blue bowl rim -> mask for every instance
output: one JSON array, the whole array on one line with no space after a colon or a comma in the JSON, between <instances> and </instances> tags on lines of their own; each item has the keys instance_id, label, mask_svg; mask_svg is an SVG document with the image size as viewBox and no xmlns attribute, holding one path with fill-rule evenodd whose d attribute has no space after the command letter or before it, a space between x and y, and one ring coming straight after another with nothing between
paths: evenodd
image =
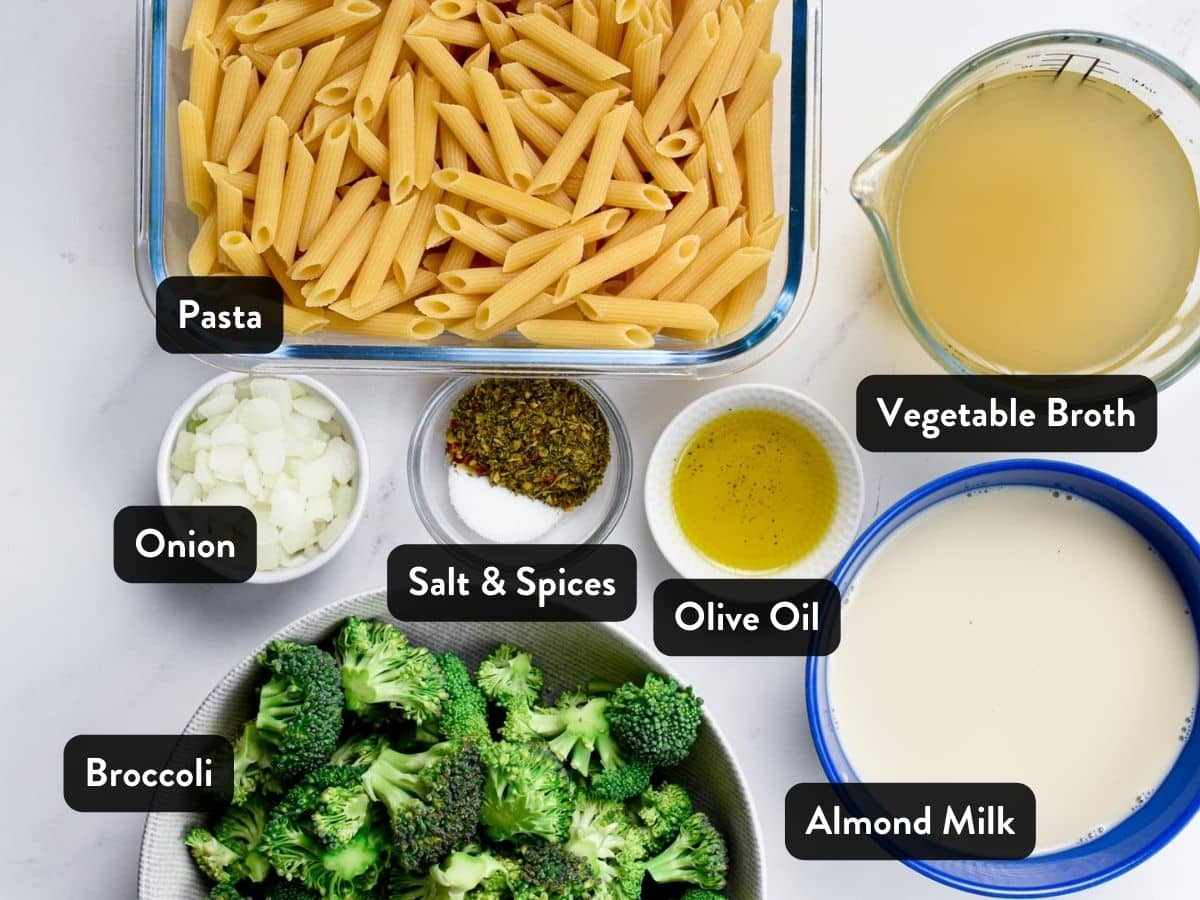
<instances>
[{"instance_id":1,"label":"blue bowl rim","mask_svg":"<svg viewBox=\"0 0 1200 900\"><path fill-rule=\"evenodd\" d=\"M1031 458L1017 458L984 463L955 470L930 481L901 498L877 518L857 539L830 578L840 589L844 587L848 572L879 535L890 530L893 522L929 496L982 476L1035 471L1056 473L1094 482L1123 494L1146 509L1179 537L1193 557L1200 561L1200 544L1184 524L1157 501L1129 483L1096 469L1062 461ZM978 883L946 873L921 860L899 860L907 867L940 884L979 896L1015 898L1054 897L1089 889L1111 881L1148 860L1174 839L1200 810L1199 792L1183 812L1139 852L1087 878L1028 888L996 887ZM816 674L826 661L823 657L809 657L806 666L805 696L808 722L815 750L825 776L831 781L838 781L819 713L825 705L817 695ZM1010 484L1020 486L1023 482L1018 476ZM1060 853L1038 858L1051 859ZM1075 852L1073 847L1062 854Z\"/></svg>"}]
</instances>

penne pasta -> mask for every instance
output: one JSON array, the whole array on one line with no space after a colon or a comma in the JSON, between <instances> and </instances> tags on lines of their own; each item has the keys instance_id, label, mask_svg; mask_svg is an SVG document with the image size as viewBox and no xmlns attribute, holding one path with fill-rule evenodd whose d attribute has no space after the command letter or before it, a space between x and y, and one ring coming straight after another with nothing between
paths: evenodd
<instances>
[{"instance_id":1,"label":"penne pasta","mask_svg":"<svg viewBox=\"0 0 1200 900\"><path fill-rule=\"evenodd\" d=\"M438 278L442 285L451 291L460 294L491 294L498 290L514 278L514 274L506 273L501 267L474 267L446 271L439 273Z\"/></svg>"},{"instance_id":2,"label":"penne pasta","mask_svg":"<svg viewBox=\"0 0 1200 900\"><path fill-rule=\"evenodd\" d=\"M633 101L637 109L644 114L658 89L663 41L662 34L657 34L634 49L633 55L631 84Z\"/></svg>"},{"instance_id":3,"label":"penne pasta","mask_svg":"<svg viewBox=\"0 0 1200 900\"><path fill-rule=\"evenodd\" d=\"M425 269L418 269L408 288L402 288L395 279L388 279L376 297L362 307L352 307L348 298L336 302L327 309L352 320L365 320L383 311L392 310L408 301L434 290L438 284L436 275Z\"/></svg>"},{"instance_id":4,"label":"penne pasta","mask_svg":"<svg viewBox=\"0 0 1200 900\"><path fill-rule=\"evenodd\" d=\"M326 130L317 156L297 246L302 250L306 250L330 216L336 197L337 182L349 144L350 116L346 114Z\"/></svg>"},{"instance_id":5,"label":"penne pasta","mask_svg":"<svg viewBox=\"0 0 1200 900\"><path fill-rule=\"evenodd\" d=\"M628 67L570 32L547 16L535 14L510 18L511 27L522 37L529 39L579 72L597 82L615 78L630 71Z\"/></svg>"},{"instance_id":6,"label":"penne pasta","mask_svg":"<svg viewBox=\"0 0 1200 900\"><path fill-rule=\"evenodd\" d=\"M530 193L537 194L551 193L561 185L575 163L581 159L583 152L595 134L602 119L613 106L617 98L616 91L607 91L589 97L563 134L562 138L532 181L528 189Z\"/></svg>"},{"instance_id":7,"label":"penne pasta","mask_svg":"<svg viewBox=\"0 0 1200 900\"><path fill-rule=\"evenodd\" d=\"M624 207L626 204L607 199L609 194L617 194L610 188L617 183L612 181L619 150L622 146L633 106L629 102L616 107L604 115L597 129L591 152L578 194L571 220L577 222L606 204ZM660 188L638 182L636 186L644 191L656 191L669 206L669 201Z\"/></svg>"},{"instance_id":8,"label":"penne pasta","mask_svg":"<svg viewBox=\"0 0 1200 900\"><path fill-rule=\"evenodd\" d=\"M532 176L531 168L522 148L515 126L501 95L499 85L487 69L475 68L470 71L471 83L495 150L503 176L512 187L523 191L530 187Z\"/></svg>"},{"instance_id":9,"label":"penne pasta","mask_svg":"<svg viewBox=\"0 0 1200 900\"><path fill-rule=\"evenodd\" d=\"M216 235L221 235L235 231L239 232L245 229L245 203L241 191L231 183L227 181L216 182L215 189L215 198L216 206L215 217ZM218 258L227 265L231 263L222 255L218 254Z\"/></svg>"},{"instance_id":10,"label":"penne pasta","mask_svg":"<svg viewBox=\"0 0 1200 900\"><path fill-rule=\"evenodd\" d=\"M691 265L658 294L659 299L674 302L688 301L693 292L724 260L743 246L747 240L744 224L740 219L730 223L714 237L707 241L701 238L702 243L700 251Z\"/></svg>"},{"instance_id":11,"label":"penne pasta","mask_svg":"<svg viewBox=\"0 0 1200 900\"><path fill-rule=\"evenodd\" d=\"M328 106L338 106L347 103L353 113L353 98L360 85L366 70L366 63L330 80L317 91L315 98L317 103Z\"/></svg>"},{"instance_id":12,"label":"penne pasta","mask_svg":"<svg viewBox=\"0 0 1200 900\"><path fill-rule=\"evenodd\" d=\"M306 53L299 69L279 109L278 115L286 122L290 133L295 133L303 122L306 114L313 103L317 92L329 77L330 70L345 41L342 35L314 47ZM288 0L277 0L272 7Z\"/></svg>"},{"instance_id":13,"label":"penne pasta","mask_svg":"<svg viewBox=\"0 0 1200 900\"><path fill-rule=\"evenodd\" d=\"M198 35L195 41L190 67L189 100L201 110L205 124L205 134L212 136L222 77L221 59L208 36Z\"/></svg>"},{"instance_id":14,"label":"penne pasta","mask_svg":"<svg viewBox=\"0 0 1200 900\"><path fill-rule=\"evenodd\" d=\"M561 302L592 290L606 281L631 269L655 256L660 248L665 226L660 225L614 247L606 247L564 275L557 284L554 292L556 299Z\"/></svg>"},{"instance_id":15,"label":"penne pasta","mask_svg":"<svg viewBox=\"0 0 1200 900\"><path fill-rule=\"evenodd\" d=\"M693 84L687 100L688 115L694 127L699 128L704 124L722 92L722 86L740 44L743 32L739 9L735 4L724 7L720 13L720 34L707 63Z\"/></svg>"},{"instance_id":16,"label":"penne pasta","mask_svg":"<svg viewBox=\"0 0 1200 900\"><path fill-rule=\"evenodd\" d=\"M619 296L657 298L660 292L694 262L701 246L700 236L688 234L671 244L651 262L619 292Z\"/></svg>"},{"instance_id":17,"label":"penne pasta","mask_svg":"<svg viewBox=\"0 0 1200 900\"><path fill-rule=\"evenodd\" d=\"M221 4L221 0L194 0L185 27L181 46L183 50L192 49L198 37L209 37L213 32L217 23Z\"/></svg>"},{"instance_id":18,"label":"penne pasta","mask_svg":"<svg viewBox=\"0 0 1200 900\"><path fill-rule=\"evenodd\" d=\"M450 293L428 295L417 299L414 304L422 314L437 320L455 321L474 317L476 310L482 301L481 297L473 297Z\"/></svg>"},{"instance_id":19,"label":"penne pasta","mask_svg":"<svg viewBox=\"0 0 1200 900\"><path fill-rule=\"evenodd\" d=\"M523 64L515 62L507 62L499 67L500 79L508 89L519 92L530 89L545 89L549 86L531 70Z\"/></svg>"},{"instance_id":20,"label":"penne pasta","mask_svg":"<svg viewBox=\"0 0 1200 900\"><path fill-rule=\"evenodd\" d=\"M700 24L709 14L716 13L719 7L719 0L690 0L673 31L671 39L665 46L662 61L662 73L664 74L675 65L679 57L686 54L688 40Z\"/></svg>"},{"instance_id":21,"label":"penne pasta","mask_svg":"<svg viewBox=\"0 0 1200 900\"><path fill-rule=\"evenodd\" d=\"M664 212L656 210L639 210L631 215L621 228L604 243L604 248L612 248L633 238L644 233L650 229L664 224L666 217Z\"/></svg>"},{"instance_id":22,"label":"penne pasta","mask_svg":"<svg viewBox=\"0 0 1200 900\"><path fill-rule=\"evenodd\" d=\"M300 50L294 48L281 53L277 58L242 123L229 151L227 164L231 172L237 173L246 170L260 151L268 122L278 111L299 69L302 57Z\"/></svg>"},{"instance_id":23,"label":"penne pasta","mask_svg":"<svg viewBox=\"0 0 1200 900\"><path fill-rule=\"evenodd\" d=\"M696 304L706 309L711 309L743 281L759 269L765 267L770 261L772 254L769 250L755 247L744 247L737 250L720 263L707 278L702 281L693 289L688 297L689 304Z\"/></svg>"},{"instance_id":24,"label":"penne pasta","mask_svg":"<svg viewBox=\"0 0 1200 900\"><path fill-rule=\"evenodd\" d=\"M772 84L782 65L782 59L778 54L759 52L743 84L726 107L727 124L731 143L735 148L740 144L745 127L750 117L762 104L770 99Z\"/></svg>"},{"instance_id":25,"label":"penne pasta","mask_svg":"<svg viewBox=\"0 0 1200 900\"><path fill-rule=\"evenodd\" d=\"M215 113L213 127L209 143L209 157L216 162L224 163L227 159L229 150L239 130L247 109L251 83L258 83L252 65L246 57L238 56L225 69Z\"/></svg>"},{"instance_id":26,"label":"penne pasta","mask_svg":"<svg viewBox=\"0 0 1200 900\"><path fill-rule=\"evenodd\" d=\"M476 8L476 0L433 0L430 4L430 10L434 17L443 20L459 20L474 13Z\"/></svg>"},{"instance_id":27,"label":"penne pasta","mask_svg":"<svg viewBox=\"0 0 1200 900\"><path fill-rule=\"evenodd\" d=\"M351 128L349 140L351 148L356 156L370 169L386 179L390 173L389 155L387 146L376 136L368 126L355 117L351 122Z\"/></svg>"},{"instance_id":28,"label":"penne pasta","mask_svg":"<svg viewBox=\"0 0 1200 900\"><path fill-rule=\"evenodd\" d=\"M520 323L517 328L522 335L533 343L548 346L571 348L630 349L646 349L654 345L654 337L641 325L576 321L566 321L542 318Z\"/></svg>"},{"instance_id":29,"label":"penne pasta","mask_svg":"<svg viewBox=\"0 0 1200 900\"><path fill-rule=\"evenodd\" d=\"M374 337L421 341L433 340L445 330L443 323L415 313L389 311L380 313L360 321L349 319L334 313L330 314L331 325L337 330L352 334Z\"/></svg>"},{"instance_id":30,"label":"penne pasta","mask_svg":"<svg viewBox=\"0 0 1200 900\"><path fill-rule=\"evenodd\" d=\"M502 263L508 250L512 246L511 242L471 217L444 204L439 204L436 209L435 218L437 223L447 235L471 247L481 254L498 263Z\"/></svg>"},{"instance_id":31,"label":"penne pasta","mask_svg":"<svg viewBox=\"0 0 1200 900\"><path fill-rule=\"evenodd\" d=\"M312 44L362 23L376 18L381 11L379 6L367 0L334 0L332 5L269 33L255 43L253 48L262 53L273 54Z\"/></svg>"},{"instance_id":32,"label":"penne pasta","mask_svg":"<svg viewBox=\"0 0 1200 900\"><path fill-rule=\"evenodd\" d=\"M445 103L436 103L435 107L438 116L444 126L457 140L485 177L498 182L505 178L501 165L492 142L469 111L463 106Z\"/></svg>"},{"instance_id":33,"label":"penne pasta","mask_svg":"<svg viewBox=\"0 0 1200 900\"><path fill-rule=\"evenodd\" d=\"M406 72L393 86L388 96L388 172L389 198L393 204L400 204L413 189L415 181L416 147L415 131L414 78L411 72Z\"/></svg>"},{"instance_id":34,"label":"penne pasta","mask_svg":"<svg viewBox=\"0 0 1200 900\"><path fill-rule=\"evenodd\" d=\"M692 228L710 208L709 184L707 178L701 178L695 185L693 190L682 198L665 219L666 231L663 242L668 245L690 232Z\"/></svg>"},{"instance_id":35,"label":"penne pasta","mask_svg":"<svg viewBox=\"0 0 1200 900\"><path fill-rule=\"evenodd\" d=\"M183 100L178 106L178 121L185 200L189 209L198 217L205 217L213 207L213 184L203 164L208 153L203 111L191 101Z\"/></svg>"},{"instance_id":36,"label":"penne pasta","mask_svg":"<svg viewBox=\"0 0 1200 900\"><path fill-rule=\"evenodd\" d=\"M345 37L345 44L335 59L328 74L329 79L335 78L367 62L379 33L380 25L377 23L370 26L360 34L355 34L354 28L345 32L340 36Z\"/></svg>"},{"instance_id":37,"label":"penne pasta","mask_svg":"<svg viewBox=\"0 0 1200 900\"><path fill-rule=\"evenodd\" d=\"M221 235L218 244L220 250L231 263L235 271L243 275L254 276L264 276L269 274L268 268L260 255L255 252L248 237L242 231L233 231Z\"/></svg>"},{"instance_id":38,"label":"penne pasta","mask_svg":"<svg viewBox=\"0 0 1200 900\"><path fill-rule=\"evenodd\" d=\"M233 25L239 17L249 12L258 5L259 0L231 0L219 14L215 25L209 36L218 53L222 56L226 56L236 47L238 39L233 29ZM185 43L184 49L188 49Z\"/></svg>"},{"instance_id":39,"label":"penne pasta","mask_svg":"<svg viewBox=\"0 0 1200 900\"><path fill-rule=\"evenodd\" d=\"M269 120L264 139L258 175L257 193L250 235L252 244L256 252L263 253L273 245L277 231L287 162L289 153L287 124L277 115Z\"/></svg>"},{"instance_id":40,"label":"penne pasta","mask_svg":"<svg viewBox=\"0 0 1200 900\"><path fill-rule=\"evenodd\" d=\"M623 85L611 79L599 80L584 74L568 62L561 59L533 41L522 39L507 45L500 50L501 55L508 60L518 62L574 90L586 95L592 95L610 90L616 90L620 93L627 93L628 89Z\"/></svg>"},{"instance_id":41,"label":"penne pasta","mask_svg":"<svg viewBox=\"0 0 1200 900\"><path fill-rule=\"evenodd\" d=\"M742 25L742 38L726 72L720 91L720 95L729 95L741 88L765 41L768 37L779 0L755 0L746 5Z\"/></svg>"},{"instance_id":42,"label":"penne pasta","mask_svg":"<svg viewBox=\"0 0 1200 900\"><path fill-rule=\"evenodd\" d=\"M597 208L601 205L637 210L664 211L671 209L672 203L667 194L656 185L638 182L612 180L600 186L601 198ZM570 177L563 182L563 188L569 196L582 197L586 179Z\"/></svg>"},{"instance_id":43,"label":"penne pasta","mask_svg":"<svg viewBox=\"0 0 1200 900\"><path fill-rule=\"evenodd\" d=\"M569 213L543 200L530 196L498 182L459 168L446 168L435 174L431 181L443 190L501 211L527 222L546 228L552 228L565 224L570 218Z\"/></svg>"},{"instance_id":44,"label":"penne pasta","mask_svg":"<svg viewBox=\"0 0 1200 900\"><path fill-rule=\"evenodd\" d=\"M233 26L234 33L244 41L249 40L260 34L280 28L314 13L328 6L330 0L274 0L274 2L267 2L239 17Z\"/></svg>"},{"instance_id":45,"label":"penne pasta","mask_svg":"<svg viewBox=\"0 0 1200 900\"><path fill-rule=\"evenodd\" d=\"M503 12L493 3L488 0L477 0L476 11L480 24L487 37L488 42L494 49L499 50L516 40L516 35ZM503 79L503 66L501 69Z\"/></svg>"},{"instance_id":46,"label":"penne pasta","mask_svg":"<svg viewBox=\"0 0 1200 900\"><path fill-rule=\"evenodd\" d=\"M687 45L680 54L677 62L668 66L665 52L662 60L667 73L646 109L643 124L645 135L652 142L657 142L678 110L682 108L693 83L714 49L719 35L718 18L716 12L708 12L687 37ZM668 53L679 39L678 35L667 48Z\"/></svg>"},{"instance_id":47,"label":"penne pasta","mask_svg":"<svg viewBox=\"0 0 1200 900\"><path fill-rule=\"evenodd\" d=\"M410 47L437 82L459 105L466 107L477 121L480 117L480 112L476 103L468 75L442 43L433 37L409 35L406 40L406 45Z\"/></svg>"},{"instance_id":48,"label":"penne pasta","mask_svg":"<svg viewBox=\"0 0 1200 900\"><path fill-rule=\"evenodd\" d=\"M652 299L614 298L600 295L584 294L577 301L578 307L590 321L612 323L632 323L651 328L678 328L702 332L709 338L717 332L719 322L707 309L692 303L667 303Z\"/></svg>"},{"instance_id":49,"label":"penne pasta","mask_svg":"<svg viewBox=\"0 0 1200 900\"><path fill-rule=\"evenodd\" d=\"M482 224L511 241L521 240L543 232L535 226L520 221L502 212L485 207L479 207L476 211L476 217Z\"/></svg>"},{"instance_id":50,"label":"penne pasta","mask_svg":"<svg viewBox=\"0 0 1200 900\"><path fill-rule=\"evenodd\" d=\"M503 321L516 312L518 308L532 300L558 281L579 264L583 254L583 239L577 235L564 241L542 258L491 294L478 308L475 318L475 325L481 329L488 329ZM556 296L553 302L559 303Z\"/></svg>"},{"instance_id":51,"label":"penne pasta","mask_svg":"<svg viewBox=\"0 0 1200 900\"><path fill-rule=\"evenodd\" d=\"M657 153L652 142L647 134L642 115L635 107L630 116L629 127L626 134L626 143L633 153L663 190L674 193L690 191L695 180L687 176L674 161Z\"/></svg>"},{"instance_id":52,"label":"penne pasta","mask_svg":"<svg viewBox=\"0 0 1200 900\"><path fill-rule=\"evenodd\" d=\"M222 181L227 181L231 183L241 191L245 199L250 200L255 199L257 190L257 175L252 172L232 173L223 165L208 161L203 163L203 167L214 185Z\"/></svg>"},{"instance_id":53,"label":"penne pasta","mask_svg":"<svg viewBox=\"0 0 1200 900\"><path fill-rule=\"evenodd\" d=\"M656 151L661 155L672 158L680 158L690 156L701 145L702 139L700 134L693 128L686 128L666 134L655 146Z\"/></svg>"},{"instance_id":54,"label":"penne pasta","mask_svg":"<svg viewBox=\"0 0 1200 900\"><path fill-rule=\"evenodd\" d=\"M370 207L347 233L322 273L306 297L306 304L311 307L326 307L340 299L348 284L365 260L386 210L391 209L390 203L380 202Z\"/></svg>"},{"instance_id":55,"label":"penne pasta","mask_svg":"<svg viewBox=\"0 0 1200 900\"><path fill-rule=\"evenodd\" d=\"M407 289L414 284L423 254L426 249L430 232L434 226L436 207L442 198L442 191L436 185L423 191L418 196L409 225L406 230L394 260L393 269L396 279L403 288Z\"/></svg>"},{"instance_id":56,"label":"penne pasta","mask_svg":"<svg viewBox=\"0 0 1200 900\"><path fill-rule=\"evenodd\" d=\"M599 18L595 0L574 0L571 19L571 32L576 38L590 46L597 47L599 33Z\"/></svg>"},{"instance_id":57,"label":"penne pasta","mask_svg":"<svg viewBox=\"0 0 1200 900\"><path fill-rule=\"evenodd\" d=\"M438 123L439 119L435 106L440 94L440 86L437 81L423 66L415 70L414 81L414 187L423 190L428 186L433 171L435 154L438 138Z\"/></svg>"},{"instance_id":58,"label":"penne pasta","mask_svg":"<svg viewBox=\"0 0 1200 900\"><path fill-rule=\"evenodd\" d=\"M282 196L274 243L275 250L286 267L294 262L296 249L315 165L314 159L298 136L292 136L282 191Z\"/></svg>"},{"instance_id":59,"label":"penne pasta","mask_svg":"<svg viewBox=\"0 0 1200 900\"><path fill-rule=\"evenodd\" d=\"M735 332L746 326L749 322L755 306L766 291L769 274L767 266L763 266L734 288L723 303L716 308L720 312L717 316L720 322L719 334L727 334ZM783 221L780 217L761 224L752 237L752 245L769 250L773 250L781 233Z\"/></svg>"},{"instance_id":60,"label":"penne pasta","mask_svg":"<svg viewBox=\"0 0 1200 900\"><path fill-rule=\"evenodd\" d=\"M478 49L489 42L488 34L480 23L462 19L448 20L435 15L422 16L409 30L409 34L433 37L444 43Z\"/></svg>"},{"instance_id":61,"label":"penne pasta","mask_svg":"<svg viewBox=\"0 0 1200 900\"><path fill-rule=\"evenodd\" d=\"M355 96L354 114L363 123L370 123L383 109L385 93L400 56L405 32L413 18L414 8L413 0L392 0L383 16L378 34L367 62Z\"/></svg>"},{"instance_id":62,"label":"penne pasta","mask_svg":"<svg viewBox=\"0 0 1200 900\"><path fill-rule=\"evenodd\" d=\"M758 108L748 121L743 135L743 146L745 150L745 190L748 226L752 231L760 225L774 217L775 212L772 174L772 109L769 101Z\"/></svg>"},{"instance_id":63,"label":"penne pasta","mask_svg":"<svg viewBox=\"0 0 1200 900\"><path fill-rule=\"evenodd\" d=\"M723 101L718 101L702 127L702 133L705 146L708 152L709 167L716 203L729 209L734 209L740 205L742 198L742 181L735 162Z\"/></svg>"},{"instance_id":64,"label":"penne pasta","mask_svg":"<svg viewBox=\"0 0 1200 900\"><path fill-rule=\"evenodd\" d=\"M203 220L199 230L189 249L188 256L188 270L193 275L202 276L211 274L216 266L218 255L218 233L216 212L207 215Z\"/></svg>"},{"instance_id":65,"label":"penne pasta","mask_svg":"<svg viewBox=\"0 0 1200 900\"><path fill-rule=\"evenodd\" d=\"M356 183L348 191L314 237L303 256L296 261L289 273L292 278L301 281L313 280L319 277L344 241L367 211L383 181L377 176ZM320 168L319 158L316 167Z\"/></svg>"}]
</instances>

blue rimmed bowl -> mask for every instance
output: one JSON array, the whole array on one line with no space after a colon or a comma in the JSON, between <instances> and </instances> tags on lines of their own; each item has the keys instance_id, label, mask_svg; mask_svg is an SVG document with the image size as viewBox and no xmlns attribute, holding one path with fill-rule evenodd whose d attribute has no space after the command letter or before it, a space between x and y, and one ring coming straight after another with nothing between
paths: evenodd
<instances>
[{"instance_id":1,"label":"blue rimmed bowl","mask_svg":"<svg viewBox=\"0 0 1200 900\"><path fill-rule=\"evenodd\" d=\"M944 885L988 897L1017 898L1053 897L1076 892L1107 882L1150 858L1180 832L1200 808L1200 729L1194 729L1166 780L1141 808L1100 837L1070 849L1014 861L904 861L910 868ZM1094 469L1048 460L1008 460L962 469L935 480L904 497L882 515L856 541L832 577L844 595L875 551L894 533L921 512L949 498L971 491L1014 485L1057 489L1094 502L1119 516L1145 538L1172 571L1185 595L1200 639L1200 543L1160 504L1130 485ZM834 725L828 693L828 658L812 658L808 661L806 695L810 728L821 765L831 782L858 782Z\"/></svg>"}]
</instances>

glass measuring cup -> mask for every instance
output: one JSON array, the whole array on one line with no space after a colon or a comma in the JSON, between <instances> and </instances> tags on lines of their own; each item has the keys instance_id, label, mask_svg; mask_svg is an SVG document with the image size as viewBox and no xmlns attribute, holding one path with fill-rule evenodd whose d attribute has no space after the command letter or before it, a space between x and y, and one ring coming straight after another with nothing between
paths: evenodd
<instances>
[{"instance_id":1,"label":"glass measuring cup","mask_svg":"<svg viewBox=\"0 0 1200 900\"><path fill-rule=\"evenodd\" d=\"M930 92L907 122L868 157L852 178L851 192L871 221L880 243L886 276L902 318L927 351L949 372L960 374L1014 374L984 364L959 349L921 317L905 274L897 238L900 204L911 163L927 132L972 92L997 79L1023 73L1053 73L1061 77L1102 80L1135 96L1164 120L1182 147L1196 181L1200 185L1200 84L1168 59L1134 42L1104 34L1080 31L1051 31L1018 37L994 46L964 62ZM1162 331L1150 342L1103 371L1107 373L1138 374L1152 378L1160 389L1173 382L1200 359L1200 258L1195 276L1181 305Z\"/></svg>"}]
</instances>

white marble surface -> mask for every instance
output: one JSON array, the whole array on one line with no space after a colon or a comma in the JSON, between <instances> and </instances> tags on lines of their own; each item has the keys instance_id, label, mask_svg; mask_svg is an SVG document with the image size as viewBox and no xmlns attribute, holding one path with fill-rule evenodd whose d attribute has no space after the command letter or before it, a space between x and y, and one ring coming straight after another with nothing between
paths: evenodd
<instances>
[{"instance_id":1,"label":"white marble surface","mask_svg":"<svg viewBox=\"0 0 1200 900\"><path fill-rule=\"evenodd\" d=\"M199 363L159 352L132 273L134 130L134 0L0 4L0 71L7 127L0 148L4 214L0 221L0 270L5 273L3 393L7 421L0 486L4 619L0 634L0 768L6 812L0 819L0 895L15 898L133 898L141 817L74 814L61 800L61 751L77 733L168 732L179 729L215 681L264 636L309 609L383 582L386 552L399 541L423 539L402 474L402 460L415 413L437 380L423 377L329 379L356 412L367 435L376 473L366 521L343 556L302 583L262 589L131 586L118 582L111 568L110 523L120 506L154 500L153 464L162 426L178 402L211 372ZM1075 26L1111 31L1147 42L1194 71L1200 69L1195 0L825 0L824 228L819 281L811 312L783 351L740 378L782 383L806 391L851 425L854 386L867 373L933 371L889 303L866 222L845 189L852 169L910 110L930 84L961 59L995 40L1039 28ZM794 782L819 776L804 718L800 662L680 662L735 742L753 788L766 835L771 898L932 900L952 895L895 863L800 863L788 858L781 838L784 792ZM1193 375L1163 396L1159 444L1146 455L1080 458L1130 480L1167 503L1192 529L1200 528L1200 499L1195 478L1200 376ZM1141 869L1088 895L1096 900L1181 900L1195 896L1194 862L1200 855L1198 822ZM607 383L630 415L635 451L644 463L657 434L674 412L712 384ZM980 456L866 455L868 516L925 480ZM640 502L641 482L614 537L640 553L643 605L627 629L648 641L650 592L669 573L650 541Z\"/></svg>"}]
</instances>

